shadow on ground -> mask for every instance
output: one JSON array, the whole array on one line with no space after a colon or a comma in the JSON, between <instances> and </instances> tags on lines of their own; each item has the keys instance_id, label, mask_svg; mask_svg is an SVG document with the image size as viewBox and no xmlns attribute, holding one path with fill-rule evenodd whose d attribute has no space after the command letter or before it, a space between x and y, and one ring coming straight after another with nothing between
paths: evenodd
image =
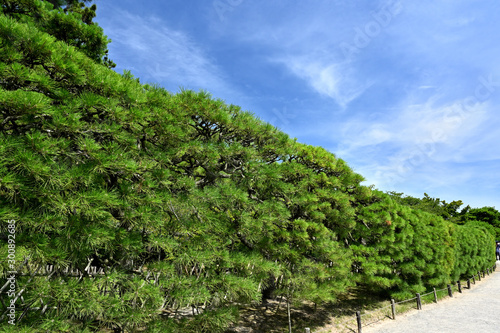
<instances>
[{"instance_id":1,"label":"shadow on ground","mask_svg":"<svg viewBox=\"0 0 500 333\"><path fill-rule=\"evenodd\" d=\"M337 328L341 329L345 332L356 332L356 319L355 315L356 311L365 310L370 310L379 308L383 302L387 303L387 299L370 293L362 288L358 288L349 294L333 303L324 304L315 306L313 303L307 304L292 305L290 310L292 323L292 328L294 332L303 332L307 326L314 332L321 331L322 328L329 329ZM226 331L226 333L288 332L288 321L286 300L278 297L277 299L269 300L267 304L252 304L248 306L242 306L240 309L240 319L238 323Z\"/></svg>"}]
</instances>

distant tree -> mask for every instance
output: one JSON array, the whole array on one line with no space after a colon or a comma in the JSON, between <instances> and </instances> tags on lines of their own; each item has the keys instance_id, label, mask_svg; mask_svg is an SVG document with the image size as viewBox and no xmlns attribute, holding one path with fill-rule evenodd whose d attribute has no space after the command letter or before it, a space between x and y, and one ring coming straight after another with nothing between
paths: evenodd
<instances>
[{"instance_id":1,"label":"distant tree","mask_svg":"<svg viewBox=\"0 0 500 333\"><path fill-rule=\"evenodd\" d=\"M91 0L84 0L80 1L76 0L47 0L52 3L56 9L63 8L65 13L77 13L81 15L82 21L88 25L94 24L92 21L94 17L95 19L97 6L94 4L88 8L85 4L93 1Z\"/></svg>"},{"instance_id":2,"label":"distant tree","mask_svg":"<svg viewBox=\"0 0 500 333\"><path fill-rule=\"evenodd\" d=\"M445 202L447 201L442 201L442 203L445 213L449 219L455 221L453 222L458 221L462 213L463 212L458 209L463 205L463 200L458 200L447 203Z\"/></svg>"},{"instance_id":3,"label":"distant tree","mask_svg":"<svg viewBox=\"0 0 500 333\"><path fill-rule=\"evenodd\" d=\"M417 198L393 191L386 192L398 203L414 208L412 209L419 209L442 217L446 220L450 220L456 223L461 223L460 217L464 212L464 210L460 211L459 212L459 208L464 204L461 200L453 201L449 203L439 198L434 198L430 197L426 192L423 198Z\"/></svg>"},{"instance_id":4,"label":"distant tree","mask_svg":"<svg viewBox=\"0 0 500 333\"><path fill-rule=\"evenodd\" d=\"M466 222L469 221L480 221L485 222L495 228L496 232L495 238L500 241L500 212L494 207L486 207L488 206L480 208L473 208L469 209L466 213L462 215L462 221Z\"/></svg>"}]
</instances>

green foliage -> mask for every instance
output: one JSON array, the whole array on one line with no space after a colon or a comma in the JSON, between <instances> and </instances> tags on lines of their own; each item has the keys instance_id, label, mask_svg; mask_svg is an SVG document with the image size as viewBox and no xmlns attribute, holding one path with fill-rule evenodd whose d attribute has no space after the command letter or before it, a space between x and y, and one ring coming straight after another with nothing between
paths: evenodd
<instances>
[{"instance_id":1,"label":"green foliage","mask_svg":"<svg viewBox=\"0 0 500 333\"><path fill-rule=\"evenodd\" d=\"M500 238L500 212L493 207L484 207L480 208L476 208L468 209L467 213L462 217L463 222L472 221L479 221L484 222L488 224L494 228L495 232L494 236L498 241Z\"/></svg>"},{"instance_id":2,"label":"green foliage","mask_svg":"<svg viewBox=\"0 0 500 333\"><path fill-rule=\"evenodd\" d=\"M422 206L420 200L409 197L402 198L398 195L394 201L394 195L374 191L373 196L361 202L357 216L359 222L356 234L358 241L352 246L354 253L354 271L358 273L359 282L374 291L390 292L393 297L400 298L410 297L417 292L423 292L433 287L443 286L461 277L465 278L494 265L494 240L490 229L477 222L470 222L463 226L445 220L439 215L429 213L428 205L426 211L409 208ZM436 200L426 200L434 207L441 207ZM398 202L406 202L404 206Z\"/></svg>"},{"instance_id":3,"label":"green foliage","mask_svg":"<svg viewBox=\"0 0 500 333\"><path fill-rule=\"evenodd\" d=\"M115 65L107 56L108 52L107 45L109 41L103 33L103 30L95 23L91 21L96 15L96 5L94 4L90 7L85 7L85 2L89 2L88 0L81 2L74 0L68 0L64 1L60 0L45 1L39 0L0 0L1 9L1 13L27 24L53 36L69 45L77 48L96 62L105 65L112 69Z\"/></svg>"},{"instance_id":4,"label":"green foliage","mask_svg":"<svg viewBox=\"0 0 500 333\"><path fill-rule=\"evenodd\" d=\"M419 209L440 216L449 221L461 225L474 221L480 221L488 224L492 227L487 229L493 232L496 239L500 239L500 212L493 207L472 208L467 206L460 210L459 209L464 203L460 200L448 203L445 201L438 198L432 198L426 193L424 193L424 197L421 199L403 195L403 193L399 193L392 191L394 192L388 192L392 199L399 203L410 207L414 209Z\"/></svg>"},{"instance_id":5,"label":"green foliage","mask_svg":"<svg viewBox=\"0 0 500 333\"><path fill-rule=\"evenodd\" d=\"M442 217L446 220L449 220L456 223L461 224L461 218L467 211L470 207L467 207L459 211L459 209L464 203L460 200L448 203L444 200L437 198L432 198L426 192L422 199L409 196L393 191L387 192L392 199L401 204L412 207L414 209L419 209Z\"/></svg>"},{"instance_id":6,"label":"green foliage","mask_svg":"<svg viewBox=\"0 0 500 333\"><path fill-rule=\"evenodd\" d=\"M497 236L497 228L486 222L482 221L479 221L471 220L467 222L468 227L469 226L474 226L481 227L485 229L496 239L498 239Z\"/></svg>"},{"instance_id":7,"label":"green foliage","mask_svg":"<svg viewBox=\"0 0 500 333\"><path fill-rule=\"evenodd\" d=\"M473 275L475 275L480 271L484 271L485 268L493 266L496 260L495 253L495 241L494 236L490 233L489 228L483 226L475 222L470 222L464 225L456 226L453 236L455 240L455 255L456 259L452 277L454 281L460 278L469 278Z\"/></svg>"}]
</instances>

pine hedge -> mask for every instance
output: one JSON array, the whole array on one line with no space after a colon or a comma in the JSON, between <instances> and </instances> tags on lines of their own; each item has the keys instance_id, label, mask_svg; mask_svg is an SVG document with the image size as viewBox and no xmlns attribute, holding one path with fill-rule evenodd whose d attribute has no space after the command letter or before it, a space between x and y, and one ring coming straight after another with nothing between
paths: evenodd
<instances>
[{"instance_id":1,"label":"pine hedge","mask_svg":"<svg viewBox=\"0 0 500 333\"><path fill-rule=\"evenodd\" d=\"M372 197L362 203L357 214L357 234L360 238L357 244L352 246L354 257L354 269L358 276L358 281L374 292L388 292L393 297L400 299L408 298L417 293L421 293L434 287L442 287L461 278L465 279L494 265L495 261L494 251L495 243L493 236L488 228L475 222L459 225L446 220L440 216L399 204L388 195L376 190Z\"/></svg>"}]
</instances>

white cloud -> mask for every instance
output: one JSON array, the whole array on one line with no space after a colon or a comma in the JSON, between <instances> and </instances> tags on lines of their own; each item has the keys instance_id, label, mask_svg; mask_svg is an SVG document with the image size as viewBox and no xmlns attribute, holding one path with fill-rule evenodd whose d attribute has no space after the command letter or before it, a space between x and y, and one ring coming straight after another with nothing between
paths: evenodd
<instances>
[{"instance_id":1,"label":"white cloud","mask_svg":"<svg viewBox=\"0 0 500 333\"><path fill-rule=\"evenodd\" d=\"M461 27L469 25L472 23L474 23L476 19L475 17L458 17L453 19L447 20L445 22L446 24L453 27Z\"/></svg>"},{"instance_id":2,"label":"white cloud","mask_svg":"<svg viewBox=\"0 0 500 333\"><path fill-rule=\"evenodd\" d=\"M468 99L463 99L443 105L435 105L439 102L433 97L423 103L405 105L404 101L400 110L392 115L384 117L383 121L374 121L365 115L346 121L345 125L348 129L354 123L357 131L346 131L352 133L351 137L346 138L351 149L357 149L361 147L377 145L384 143L389 143L404 151L415 145L434 144L442 144L456 147L464 141L480 134L482 130L482 126L488 120L488 116L491 112L487 102L479 103L472 105L467 104ZM366 121L361 117L367 117Z\"/></svg>"},{"instance_id":3,"label":"white cloud","mask_svg":"<svg viewBox=\"0 0 500 333\"><path fill-rule=\"evenodd\" d=\"M107 21L104 27L105 31L113 36L113 42L109 45L110 51L110 57L116 61L120 68L129 69L140 74L141 80L151 82L160 83L167 88L177 90L180 86L192 89L209 89L214 94L228 89L223 77L222 72L207 55L203 48L199 45L186 33L169 28L163 21L155 17L145 18L123 10L114 8L112 19Z\"/></svg>"},{"instance_id":4,"label":"white cloud","mask_svg":"<svg viewBox=\"0 0 500 333\"><path fill-rule=\"evenodd\" d=\"M497 131L484 133L493 114L488 102L467 104L467 98L441 105L438 98L431 98L423 103L403 102L400 112L385 116L384 121L358 117L346 121L343 125L345 132L339 156L353 162L358 172L364 175L368 184L374 184L380 188L399 188L404 185L414 184L415 188L426 188L466 182L475 176L469 169L450 173L451 165L465 163L472 163L488 159L500 159L500 151L493 149L500 138Z\"/></svg>"},{"instance_id":5,"label":"white cloud","mask_svg":"<svg viewBox=\"0 0 500 333\"><path fill-rule=\"evenodd\" d=\"M300 3L290 6L288 2L282 0L271 2L243 2L227 11L224 21L212 20L211 29L218 38L236 40L243 45L265 51L264 58L273 63L283 65L294 75L305 82L318 94L331 98L342 108L346 108L351 102L360 97L373 82L367 74L362 74L356 59L347 59L339 46L344 42L353 43L357 27L363 27L370 22L377 23L372 13L395 1L378 1L369 4L359 5L347 2L326 0ZM369 52L366 50L358 50L358 52ZM370 40L379 38L374 35Z\"/></svg>"},{"instance_id":6,"label":"white cloud","mask_svg":"<svg viewBox=\"0 0 500 333\"><path fill-rule=\"evenodd\" d=\"M354 68L344 63L336 63L331 61L318 59L315 55L310 54L305 56L291 56L279 59L278 62L280 62L285 66L295 75L306 81L314 90L320 94L334 99L337 104L344 108L352 101L361 95L370 85L370 83L360 81L357 77Z\"/></svg>"}]
</instances>

